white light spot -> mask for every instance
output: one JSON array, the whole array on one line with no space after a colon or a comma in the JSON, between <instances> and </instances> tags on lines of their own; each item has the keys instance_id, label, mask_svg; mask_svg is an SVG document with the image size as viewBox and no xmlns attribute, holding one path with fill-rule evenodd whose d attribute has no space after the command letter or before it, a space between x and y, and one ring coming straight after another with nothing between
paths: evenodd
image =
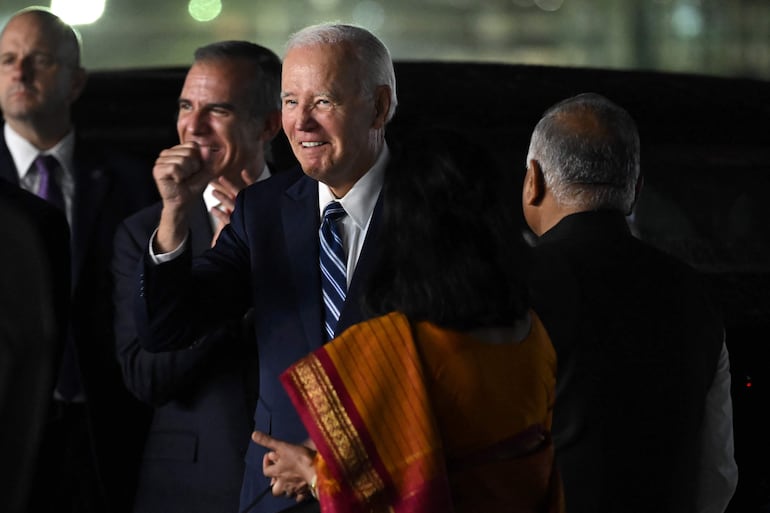
<instances>
[{"instance_id":1,"label":"white light spot","mask_svg":"<svg viewBox=\"0 0 770 513\"><path fill-rule=\"evenodd\" d=\"M69 25L85 25L93 23L99 19L104 13L106 0L51 0L50 10Z\"/></svg>"}]
</instances>

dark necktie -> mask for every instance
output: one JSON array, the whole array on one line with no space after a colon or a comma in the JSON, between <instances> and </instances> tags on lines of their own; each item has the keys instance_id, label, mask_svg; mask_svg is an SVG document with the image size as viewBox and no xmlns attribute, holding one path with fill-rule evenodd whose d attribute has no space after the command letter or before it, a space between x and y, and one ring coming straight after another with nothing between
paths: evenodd
<instances>
[{"instance_id":1,"label":"dark necktie","mask_svg":"<svg viewBox=\"0 0 770 513\"><path fill-rule=\"evenodd\" d=\"M347 290L346 265L346 258L338 222L346 213L342 206L334 200L326 206L323 213L323 218L320 229L320 263L323 301L324 305L324 330L327 340L331 340L334 336L341 309L345 301Z\"/></svg>"},{"instance_id":2,"label":"dark necktie","mask_svg":"<svg viewBox=\"0 0 770 513\"><path fill-rule=\"evenodd\" d=\"M40 154L34 161L38 174L38 182L37 195L64 211L65 207L64 197L60 186L56 179L60 166L55 156ZM75 349L71 334L69 334L65 342L59 374L56 387L56 391L61 395L63 399L69 401L76 397L82 390Z\"/></svg>"},{"instance_id":3,"label":"dark necktie","mask_svg":"<svg viewBox=\"0 0 770 513\"><path fill-rule=\"evenodd\" d=\"M56 179L59 168L59 164L56 158L52 155L44 155L40 154L34 161L38 174L38 187L36 193L39 197L47 200L54 205L63 210L65 207L64 197L61 189Z\"/></svg>"}]
</instances>

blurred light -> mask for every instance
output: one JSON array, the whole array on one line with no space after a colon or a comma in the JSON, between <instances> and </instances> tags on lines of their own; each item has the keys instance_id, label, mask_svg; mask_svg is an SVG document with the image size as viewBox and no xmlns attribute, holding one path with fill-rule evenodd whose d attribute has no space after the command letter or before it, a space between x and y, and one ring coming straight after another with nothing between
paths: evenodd
<instances>
[{"instance_id":1,"label":"blurred light","mask_svg":"<svg viewBox=\"0 0 770 513\"><path fill-rule=\"evenodd\" d=\"M535 4L542 10L552 12L559 10L562 6L565 0L535 0Z\"/></svg>"},{"instance_id":2,"label":"blurred light","mask_svg":"<svg viewBox=\"0 0 770 513\"><path fill-rule=\"evenodd\" d=\"M503 41L510 35L510 25L508 21L498 9L486 9L479 12L474 21L473 26L476 37L481 41L492 43Z\"/></svg>"},{"instance_id":3,"label":"blurred light","mask_svg":"<svg viewBox=\"0 0 770 513\"><path fill-rule=\"evenodd\" d=\"M310 4L317 10L330 10L337 7L339 4L339 0L310 0Z\"/></svg>"},{"instance_id":4,"label":"blurred light","mask_svg":"<svg viewBox=\"0 0 770 513\"><path fill-rule=\"evenodd\" d=\"M191 17L197 21L202 22L207 22L213 20L221 13L222 5L220 0L190 0L188 7L188 11Z\"/></svg>"},{"instance_id":5,"label":"blurred light","mask_svg":"<svg viewBox=\"0 0 770 513\"><path fill-rule=\"evenodd\" d=\"M373 31L380 29L384 25L385 13L384 8L377 2L369 0L365 0L357 4L353 10L352 14L354 23Z\"/></svg>"},{"instance_id":6,"label":"blurred light","mask_svg":"<svg viewBox=\"0 0 770 513\"><path fill-rule=\"evenodd\" d=\"M534 4L534 0L511 0L511 2L515 5L519 7L532 7Z\"/></svg>"},{"instance_id":7,"label":"blurred light","mask_svg":"<svg viewBox=\"0 0 770 513\"><path fill-rule=\"evenodd\" d=\"M106 0L52 0L50 8L52 12L62 19L65 22L70 25L84 25L93 23L99 19L104 13Z\"/></svg>"},{"instance_id":8,"label":"blurred light","mask_svg":"<svg viewBox=\"0 0 770 513\"><path fill-rule=\"evenodd\" d=\"M689 4L680 4L675 7L671 20L674 31L679 35L683 37L693 37L697 36L702 32L703 26L703 18L699 8L697 6Z\"/></svg>"}]
</instances>

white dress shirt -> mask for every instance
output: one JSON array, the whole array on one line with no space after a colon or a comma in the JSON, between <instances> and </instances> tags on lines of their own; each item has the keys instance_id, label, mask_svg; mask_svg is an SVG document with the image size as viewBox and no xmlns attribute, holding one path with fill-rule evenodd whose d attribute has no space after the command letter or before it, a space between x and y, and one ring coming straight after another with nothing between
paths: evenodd
<instances>
[{"instance_id":1,"label":"white dress shirt","mask_svg":"<svg viewBox=\"0 0 770 513\"><path fill-rule=\"evenodd\" d=\"M384 145L383 149L371 169L357 181L344 197L336 199L328 186L319 182L319 221L323 216L323 211L330 202L336 200L341 204L347 214L338 223L341 229L343 244L347 257L347 283L349 287L371 220L372 214L384 182L385 171L390 155L388 147Z\"/></svg>"},{"instance_id":2,"label":"white dress shirt","mask_svg":"<svg viewBox=\"0 0 770 513\"><path fill-rule=\"evenodd\" d=\"M738 477L738 469L734 456L734 437L732 404L730 392L731 378L729 368L729 355L724 341L712 384L707 394L704 414L701 455L697 511L701 513L724 513L737 487Z\"/></svg>"},{"instance_id":3,"label":"white dress shirt","mask_svg":"<svg viewBox=\"0 0 770 513\"><path fill-rule=\"evenodd\" d=\"M43 151L37 148L11 128L9 124L5 122L4 129L4 134L7 146L19 175L19 183L21 188L33 193L37 193L39 178L37 171L30 172L36 158L40 154L55 156L63 172L55 178L61 189L65 202L65 212L68 222L72 227L72 214L75 184L74 183L74 156L75 134L73 129L51 149Z\"/></svg>"}]
</instances>

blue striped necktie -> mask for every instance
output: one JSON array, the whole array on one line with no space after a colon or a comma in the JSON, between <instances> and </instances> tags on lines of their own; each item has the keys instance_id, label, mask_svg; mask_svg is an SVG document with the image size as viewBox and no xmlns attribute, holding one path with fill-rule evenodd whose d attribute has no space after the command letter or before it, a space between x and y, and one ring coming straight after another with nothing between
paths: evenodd
<instances>
[{"instance_id":1,"label":"blue striped necktie","mask_svg":"<svg viewBox=\"0 0 770 513\"><path fill-rule=\"evenodd\" d=\"M322 293L324 305L324 332L327 340L331 340L334 336L341 309L345 301L347 290L346 256L342 241L340 229L337 222L347 214L339 202L333 201L326 206L323 213L323 218L320 229L320 262Z\"/></svg>"}]
</instances>

